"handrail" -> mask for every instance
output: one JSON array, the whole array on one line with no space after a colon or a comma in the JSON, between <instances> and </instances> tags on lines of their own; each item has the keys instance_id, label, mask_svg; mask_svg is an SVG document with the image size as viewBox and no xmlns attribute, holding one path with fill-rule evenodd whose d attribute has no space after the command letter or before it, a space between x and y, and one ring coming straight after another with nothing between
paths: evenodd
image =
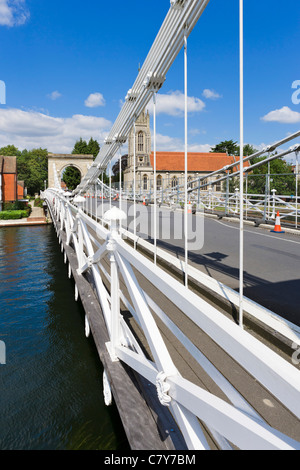
<instances>
[{"instance_id":1,"label":"handrail","mask_svg":"<svg viewBox=\"0 0 300 470\"><path fill-rule=\"evenodd\" d=\"M62 230L66 232L68 244L73 244L77 257L79 274L83 275L86 270L91 270L110 338L109 350L112 361L121 360L156 385L161 405L169 407L178 422L189 449L205 449L209 448L198 419L203 420L214 435L221 447L230 447L229 441L242 449L255 448L274 449L300 449L300 444L274 430L254 414L245 402L236 399L236 392L232 394L229 387L225 385L225 391L233 403L229 404L182 377L174 363L161 336L151 312L152 307L159 313L159 308L140 286L134 270L144 275L161 293L169 298L181 309L182 313L191 319L279 400L299 418L300 372L272 351L222 315L213 307L190 291L188 295L185 287L123 241L118 229L119 219L125 215L119 209L114 208L106 213L106 218L110 225L110 230L99 224L55 190L47 190L43 195L52 214L59 236ZM147 359L128 331L120 313L120 303L124 296L121 290L119 280L121 275L129 294L131 306L147 338L153 358L152 362ZM110 265L110 295L105 288L103 281L103 260L105 256ZM189 348L188 341L174 328L165 316L164 321L184 346ZM207 366L213 376L217 377L212 366ZM201 356L196 353L193 358L201 361Z\"/></svg>"}]
</instances>

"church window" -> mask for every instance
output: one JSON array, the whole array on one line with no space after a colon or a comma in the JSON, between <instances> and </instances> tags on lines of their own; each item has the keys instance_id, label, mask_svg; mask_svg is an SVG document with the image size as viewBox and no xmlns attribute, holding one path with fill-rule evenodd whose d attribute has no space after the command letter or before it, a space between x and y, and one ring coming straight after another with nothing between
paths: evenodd
<instances>
[{"instance_id":1,"label":"church window","mask_svg":"<svg viewBox=\"0 0 300 470\"><path fill-rule=\"evenodd\" d=\"M143 188L146 192L148 189L148 179L147 175L144 175L143 180Z\"/></svg>"},{"instance_id":2,"label":"church window","mask_svg":"<svg viewBox=\"0 0 300 470\"><path fill-rule=\"evenodd\" d=\"M175 175L172 179L172 188L175 189L178 184L178 181L176 176Z\"/></svg>"},{"instance_id":3,"label":"church window","mask_svg":"<svg viewBox=\"0 0 300 470\"><path fill-rule=\"evenodd\" d=\"M159 175L157 177L157 188L159 191L162 187L162 177L163 176Z\"/></svg>"},{"instance_id":4,"label":"church window","mask_svg":"<svg viewBox=\"0 0 300 470\"><path fill-rule=\"evenodd\" d=\"M144 134L142 131L138 133L138 150L139 152L143 152L144 150Z\"/></svg>"}]
</instances>

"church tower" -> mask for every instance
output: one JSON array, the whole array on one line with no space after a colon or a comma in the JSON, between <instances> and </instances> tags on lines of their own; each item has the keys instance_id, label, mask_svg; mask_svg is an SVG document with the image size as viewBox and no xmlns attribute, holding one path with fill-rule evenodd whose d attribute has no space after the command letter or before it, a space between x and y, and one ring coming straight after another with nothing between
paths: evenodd
<instances>
[{"instance_id":1,"label":"church tower","mask_svg":"<svg viewBox=\"0 0 300 470\"><path fill-rule=\"evenodd\" d=\"M150 178L153 172L150 159L151 149L150 117L149 112L144 110L135 122L135 143L136 165L136 191L142 191L150 189ZM129 134L128 143L128 152L127 167L124 173L124 179L125 187L129 189L133 181L134 159L134 128L132 128Z\"/></svg>"}]
</instances>

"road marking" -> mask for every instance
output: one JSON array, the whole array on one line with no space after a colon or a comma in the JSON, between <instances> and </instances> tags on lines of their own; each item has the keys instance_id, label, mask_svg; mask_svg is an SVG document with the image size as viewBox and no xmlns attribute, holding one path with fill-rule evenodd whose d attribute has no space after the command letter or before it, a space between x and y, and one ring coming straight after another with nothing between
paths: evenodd
<instances>
[{"instance_id":1,"label":"road marking","mask_svg":"<svg viewBox=\"0 0 300 470\"><path fill-rule=\"evenodd\" d=\"M264 234L266 233L261 233L253 231L245 230L244 228L244 232L255 234L266 237L278 240L282 240L287 242L296 244L300 244L300 242L283 238L284 237L280 237ZM225 226L226 227L231 228L236 230L240 230L239 227L235 227L224 223L219 221L220 220L211 219L220 224Z\"/></svg>"}]
</instances>

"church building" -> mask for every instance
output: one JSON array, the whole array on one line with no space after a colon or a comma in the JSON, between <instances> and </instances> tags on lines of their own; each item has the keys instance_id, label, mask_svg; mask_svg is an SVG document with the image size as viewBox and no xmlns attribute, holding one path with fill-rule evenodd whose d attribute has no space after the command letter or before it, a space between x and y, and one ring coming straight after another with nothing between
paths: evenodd
<instances>
[{"instance_id":1,"label":"church building","mask_svg":"<svg viewBox=\"0 0 300 470\"><path fill-rule=\"evenodd\" d=\"M135 144L136 162L136 191L139 192L153 191L154 165L154 155L151 149L150 117L149 112L144 111L139 117L135 124L135 142L134 141L134 129L131 130L128 141L128 148L127 167L124 172L124 188L129 191L133 189L134 161L134 142ZM237 162L237 166L232 169L236 172L239 168L238 161L240 157L229 156L225 153L208 153L188 152L188 180L191 181L206 176L207 190L214 179L219 179L220 175L210 177L211 173L233 163ZM164 189L174 188L179 184L183 184L184 180L185 156L184 152L156 152L157 190ZM221 185L217 184L213 186L214 191L221 191Z\"/></svg>"}]
</instances>

